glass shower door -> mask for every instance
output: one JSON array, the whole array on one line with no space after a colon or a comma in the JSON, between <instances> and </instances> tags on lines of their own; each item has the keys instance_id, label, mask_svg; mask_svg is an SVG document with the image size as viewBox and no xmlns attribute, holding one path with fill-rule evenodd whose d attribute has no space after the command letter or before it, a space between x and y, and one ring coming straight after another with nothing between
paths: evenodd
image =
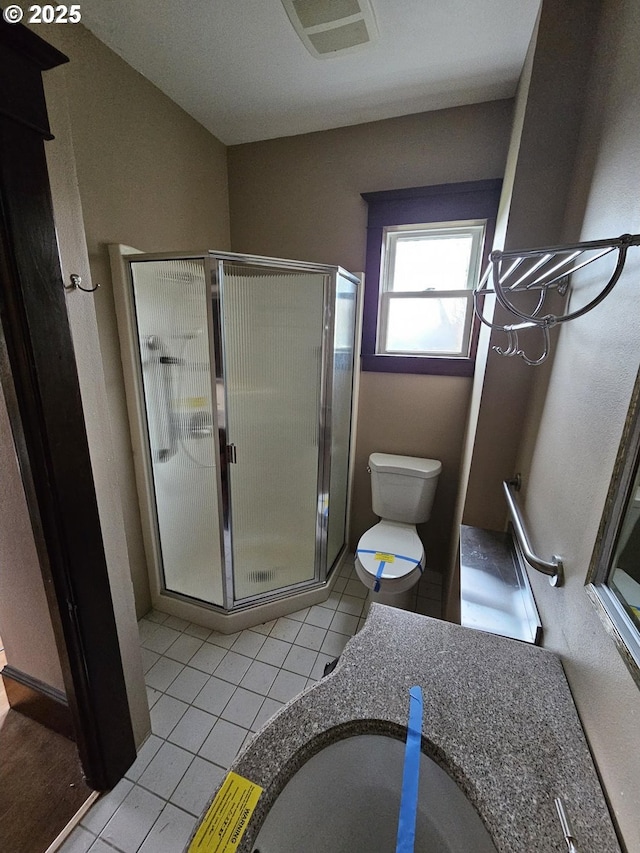
<instances>
[{"instance_id":1,"label":"glass shower door","mask_svg":"<svg viewBox=\"0 0 640 853\"><path fill-rule=\"evenodd\" d=\"M210 357L209 292L203 259L131 261L133 299L142 397L152 492L150 498L157 535L156 553L164 589L216 605L224 605L221 540L218 507L217 453L213 385Z\"/></svg>"},{"instance_id":2,"label":"glass shower door","mask_svg":"<svg viewBox=\"0 0 640 853\"><path fill-rule=\"evenodd\" d=\"M220 308L223 328L228 490L230 497L230 517L226 532L231 541L235 602L312 580L318 576L322 510L318 505L320 416L321 410L324 306L328 277L321 273L219 262Z\"/></svg>"}]
</instances>

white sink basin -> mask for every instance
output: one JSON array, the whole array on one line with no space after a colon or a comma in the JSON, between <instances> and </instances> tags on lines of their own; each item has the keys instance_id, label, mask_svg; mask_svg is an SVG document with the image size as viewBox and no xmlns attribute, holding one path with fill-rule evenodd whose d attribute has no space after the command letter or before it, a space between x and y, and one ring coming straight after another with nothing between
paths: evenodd
<instances>
[{"instance_id":1,"label":"white sink basin","mask_svg":"<svg viewBox=\"0 0 640 853\"><path fill-rule=\"evenodd\" d=\"M395 853L404 756L404 742L382 735L357 735L330 744L305 763L286 785L271 808L253 846L254 853L390 853ZM432 760L422 753L421 758L416 832L415 853L497 853L492 840L474 808L454 781Z\"/></svg>"}]
</instances>

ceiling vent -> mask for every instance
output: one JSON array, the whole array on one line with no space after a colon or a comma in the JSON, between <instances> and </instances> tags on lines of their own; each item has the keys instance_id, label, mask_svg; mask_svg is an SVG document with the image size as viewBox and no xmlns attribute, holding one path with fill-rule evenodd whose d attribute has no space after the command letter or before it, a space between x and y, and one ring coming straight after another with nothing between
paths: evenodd
<instances>
[{"instance_id":1,"label":"ceiling vent","mask_svg":"<svg viewBox=\"0 0 640 853\"><path fill-rule=\"evenodd\" d=\"M378 33L372 8L368 0L282 0L283 5L295 29L305 46L314 57L322 59L361 49L375 39Z\"/></svg>"}]
</instances>

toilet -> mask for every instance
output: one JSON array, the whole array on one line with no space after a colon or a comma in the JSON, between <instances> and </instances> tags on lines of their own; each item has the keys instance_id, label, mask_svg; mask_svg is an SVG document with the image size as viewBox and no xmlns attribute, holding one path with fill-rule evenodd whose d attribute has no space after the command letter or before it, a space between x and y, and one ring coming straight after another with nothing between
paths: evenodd
<instances>
[{"instance_id":1,"label":"toilet","mask_svg":"<svg viewBox=\"0 0 640 853\"><path fill-rule=\"evenodd\" d=\"M439 475L443 465L437 460L373 452L369 458L369 470L371 475L372 507L381 520L362 535L356 550L355 568L357 575L369 591L369 600L403 609L411 609L415 588L425 568L425 553L415 525L429 520Z\"/></svg>"}]
</instances>

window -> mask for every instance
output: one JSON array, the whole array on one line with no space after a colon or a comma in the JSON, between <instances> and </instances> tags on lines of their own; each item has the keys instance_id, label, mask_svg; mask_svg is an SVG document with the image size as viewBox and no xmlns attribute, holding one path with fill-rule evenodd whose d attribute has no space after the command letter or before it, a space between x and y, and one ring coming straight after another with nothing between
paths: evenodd
<instances>
[{"instance_id":1,"label":"window","mask_svg":"<svg viewBox=\"0 0 640 853\"><path fill-rule=\"evenodd\" d=\"M484 221L384 227L383 233L376 349L376 354L465 357L469 355L473 312L472 291L478 280L485 227Z\"/></svg>"},{"instance_id":2,"label":"window","mask_svg":"<svg viewBox=\"0 0 640 853\"><path fill-rule=\"evenodd\" d=\"M456 375L472 375L478 324L474 320L472 291L480 275L492 242L501 181L484 181L396 191L363 194L369 206L363 342L363 369L390 372L446 373Z\"/></svg>"}]
</instances>

